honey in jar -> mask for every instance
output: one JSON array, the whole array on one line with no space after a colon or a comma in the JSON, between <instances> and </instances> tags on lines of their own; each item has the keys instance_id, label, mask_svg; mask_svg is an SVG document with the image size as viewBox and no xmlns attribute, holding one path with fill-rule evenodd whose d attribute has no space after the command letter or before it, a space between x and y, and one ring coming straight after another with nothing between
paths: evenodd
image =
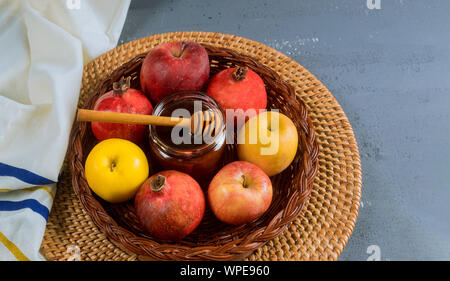
<instances>
[{"instance_id":1,"label":"honey in jar","mask_svg":"<svg viewBox=\"0 0 450 281\"><path fill-rule=\"evenodd\" d=\"M158 126L150 126L149 140L152 163L157 170L177 170L189 174L202 185L208 184L208 182L220 168L221 161L225 147L225 125L222 121L220 127L213 131L215 132L207 138L201 135L196 135L190 132L189 128L170 127ZM160 116L166 116L190 118L194 112L200 111L213 111L218 117L223 119L223 113L219 105L210 97L202 92L194 91L185 91L172 94L163 99L154 109L153 115Z\"/></svg>"}]
</instances>

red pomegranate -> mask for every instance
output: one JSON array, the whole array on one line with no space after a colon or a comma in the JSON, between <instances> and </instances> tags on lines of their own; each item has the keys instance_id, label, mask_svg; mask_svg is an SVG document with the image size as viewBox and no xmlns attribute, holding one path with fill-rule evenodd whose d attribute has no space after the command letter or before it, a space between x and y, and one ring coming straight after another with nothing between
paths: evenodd
<instances>
[{"instance_id":1,"label":"red pomegranate","mask_svg":"<svg viewBox=\"0 0 450 281\"><path fill-rule=\"evenodd\" d=\"M122 78L120 81L113 84L113 90L110 91L101 96L96 102L94 106L94 110L103 111L108 111L125 113L144 114L148 115L152 114L153 106L145 95L139 90L130 88L130 77L126 78ZM135 143L139 143L143 141L148 131L148 127L144 125L137 125L97 122L92 122L91 127L94 135L99 141L111 138L119 138L129 140Z\"/></svg>"},{"instance_id":2,"label":"red pomegranate","mask_svg":"<svg viewBox=\"0 0 450 281\"><path fill-rule=\"evenodd\" d=\"M190 41L185 42L169 42L158 46L151 50L146 56L143 62L140 74L141 89L148 95L152 102L157 103L166 96L175 92L189 90L202 90L209 78L210 66L208 54L206 50L201 44Z\"/></svg>"},{"instance_id":3,"label":"red pomegranate","mask_svg":"<svg viewBox=\"0 0 450 281\"><path fill-rule=\"evenodd\" d=\"M239 67L226 69L219 72L211 79L206 92L209 95L217 101L227 115L227 109L237 110L242 109L242 112L235 111L235 116L237 116L239 121L239 116L246 115L247 119L259 113L259 109L265 109L267 105L267 95L264 83L259 75L246 67Z\"/></svg>"},{"instance_id":4,"label":"red pomegranate","mask_svg":"<svg viewBox=\"0 0 450 281\"><path fill-rule=\"evenodd\" d=\"M180 240L192 232L199 224L203 217L205 208L205 198L200 186L192 177L184 173L173 170L166 170L153 175L142 184L136 195L134 203L137 216L139 220L149 234L158 239L175 241Z\"/></svg>"}]
</instances>

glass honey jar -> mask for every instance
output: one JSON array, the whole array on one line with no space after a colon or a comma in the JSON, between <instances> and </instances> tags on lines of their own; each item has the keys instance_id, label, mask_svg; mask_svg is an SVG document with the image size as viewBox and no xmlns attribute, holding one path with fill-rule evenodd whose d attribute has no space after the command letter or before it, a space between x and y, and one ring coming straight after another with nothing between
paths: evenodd
<instances>
[{"instance_id":1,"label":"glass honey jar","mask_svg":"<svg viewBox=\"0 0 450 281\"><path fill-rule=\"evenodd\" d=\"M176 170L189 174L202 185L208 184L214 175L220 168L225 147L226 134L223 120L212 134L206 137L201 134L195 134L188 128L157 126L150 126L149 134L150 152L150 156L153 166L157 170ZM157 104L152 115L162 116L190 118L194 112L200 111L210 111L214 112L215 116L224 120L224 115L222 110L215 100L204 93L197 91L185 91L172 94L166 97Z\"/></svg>"}]
</instances>

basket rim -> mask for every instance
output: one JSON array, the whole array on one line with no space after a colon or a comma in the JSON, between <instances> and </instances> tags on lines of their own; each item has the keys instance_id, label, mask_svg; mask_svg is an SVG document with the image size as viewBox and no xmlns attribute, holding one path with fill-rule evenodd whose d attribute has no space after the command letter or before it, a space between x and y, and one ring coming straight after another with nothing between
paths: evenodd
<instances>
[{"instance_id":1,"label":"basket rim","mask_svg":"<svg viewBox=\"0 0 450 281\"><path fill-rule=\"evenodd\" d=\"M232 50L201 43L209 50L214 50L229 57L231 62L234 58L244 58L254 69L263 69L276 80L281 82L286 89L297 101L305 120L309 137L311 149L307 154L310 170L306 179L307 194L303 201L286 215L286 208L281 209L270 221L267 225L261 227L251 233L244 239L240 238L222 245L215 246L223 252L210 255L212 246L197 246L191 247L183 245L165 244L145 237L141 237L121 226L108 214L100 203L96 200L91 204L88 198L93 197L91 191L83 193L79 187L80 181L87 185L84 173L83 156L78 153L81 149L82 133L86 131L86 125L75 122L71 132L69 148L71 148L70 159L70 168L72 175L72 187L83 207L99 230L107 235L108 239L124 251L136 254L143 244L151 243L154 251L162 246L174 249L168 256L176 259L180 258L175 254L181 250L190 250L191 254L183 257L187 260L204 259L226 260L246 257L255 250L280 234L300 213L310 195L314 179L318 170L318 153L319 147L315 137L314 127L308 115L306 106L302 100L296 95L292 85L281 79L278 73L249 56L239 54ZM110 80L113 75L125 65L135 63L136 59L141 59L148 51L134 57L129 61L118 67L100 82L96 90L88 96L88 100L92 99L102 86ZM161 258L161 254L155 253L149 253L144 249L145 254L137 255L157 259ZM244 252L232 251L234 248L246 245L248 249ZM113 229L120 232L117 238L110 235ZM130 243L124 243L123 239L131 241L136 247L131 247ZM291 202L295 194L295 191L286 201ZM93 217L92 213L101 214ZM266 233L270 225L271 231ZM257 239L264 235L263 239Z\"/></svg>"}]
</instances>

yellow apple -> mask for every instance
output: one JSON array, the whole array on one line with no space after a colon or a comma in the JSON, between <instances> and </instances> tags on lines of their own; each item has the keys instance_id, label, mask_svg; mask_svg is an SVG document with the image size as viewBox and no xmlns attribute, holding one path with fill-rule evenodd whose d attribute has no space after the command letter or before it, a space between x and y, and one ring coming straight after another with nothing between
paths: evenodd
<instances>
[{"instance_id":1,"label":"yellow apple","mask_svg":"<svg viewBox=\"0 0 450 281\"><path fill-rule=\"evenodd\" d=\"M85 165L85 174L89 187L101 198L111 203L120 203L131 199L135 194L142 183L147 179L149 172L149 167L146 156L140 147L130 141L122 139L112 138L98 143L91 151L88 156Z\"/></svg>"},{"instance_id":2,"label":"yellow apple","mask_svg":"<svg viewBox=\"0 0 450 281\"><path fill-rule=\"evenodd\" d=\"M286 115L273 111L266 111L249 119L240 130L237 137L237 144L238 156L240 160L250 162L258 166L269 176L273 176L281 172L289 166L295 157L298 146L298 132L293 122Z\"/></svg>"}]
</instances>

